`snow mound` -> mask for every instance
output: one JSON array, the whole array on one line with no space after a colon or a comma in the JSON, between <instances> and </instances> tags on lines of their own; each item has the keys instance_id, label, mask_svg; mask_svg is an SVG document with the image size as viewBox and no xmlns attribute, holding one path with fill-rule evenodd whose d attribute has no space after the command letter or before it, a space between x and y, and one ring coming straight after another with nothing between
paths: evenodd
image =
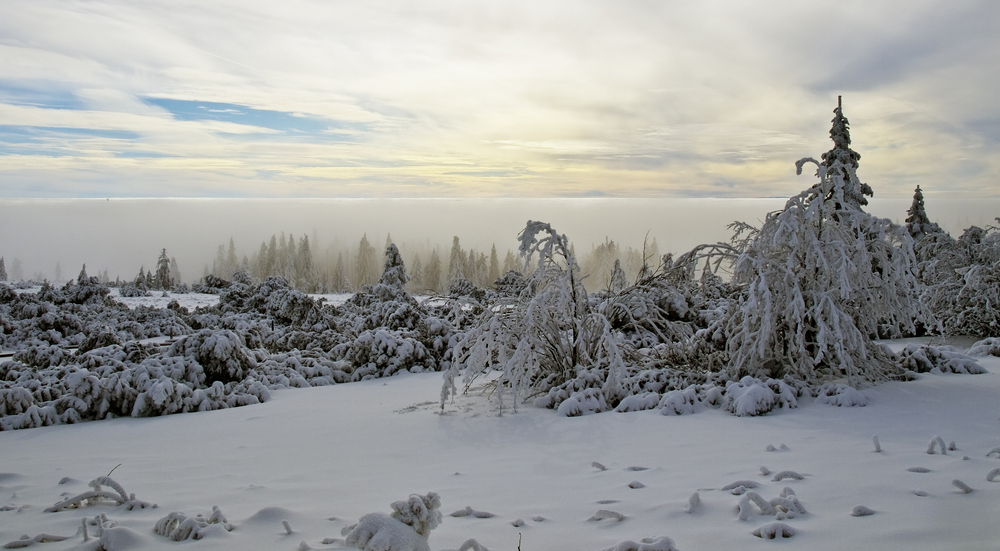
<instances>
[{"instance_id":1,"label":"snow mound","mask_svg":"<svg viewBox=\"0 0 1000 551\"><path fill-rule=\"evenodd\" d=\"M660 537L658 538L644 538L638 542L627 540L620 542L614 546L608 548L602 551L678 551L672 539L668 537Z\"/></svg>"},{"instance_id":2,"label":"snow mound","mask_svg":"<svg viewBox=\"0 0 1000 551\"><path fill-rule=\"evenodd\" d=\"M762 526L756 529L752 532L754 536L765 539L790 538L797 534L796 530L786 524L779 522L774 522Z\"/></svg>"}]
</instances>

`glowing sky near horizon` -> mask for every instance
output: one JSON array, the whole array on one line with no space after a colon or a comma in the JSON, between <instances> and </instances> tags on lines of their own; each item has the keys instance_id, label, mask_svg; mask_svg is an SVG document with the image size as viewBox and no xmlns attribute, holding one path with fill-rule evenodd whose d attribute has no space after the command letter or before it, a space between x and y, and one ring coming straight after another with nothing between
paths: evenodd
<instances>
[{"instance_id":1,"label":"glowing sky near horizon","mask_svg":"<svg viewBox=\"0 0 1000 551\"><path fill-rule=\"evenodd\" d=\"M880 196L905 197L920 183L927 195L992 196L1000 183L1000 32L1000 3L993 1L717 1L405 0L380 2L221 0L200 3L171 0L3 0L0 11L0 198L31 197L768 197L793 195L811 182L794 174L793 161L831 149L828 133L837 95L843 95L856 150L862 154L860 175Z\"/></svg>"}]
</instances>

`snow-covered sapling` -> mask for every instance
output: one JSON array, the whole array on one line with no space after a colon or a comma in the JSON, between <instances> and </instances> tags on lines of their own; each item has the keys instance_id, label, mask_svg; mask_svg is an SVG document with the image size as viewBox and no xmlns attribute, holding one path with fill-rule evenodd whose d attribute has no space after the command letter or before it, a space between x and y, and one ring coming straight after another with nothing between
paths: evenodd
<instances>
[{"instance_id":1,"label":"snow-covered sapling","mask_svg":"<svg viewBox=\"0 0 1000 551\"><path fill-rule=\"evenodd\" d=\"M772 479L772 481L777 482L787 479L802 480L804 476L794 471L787 470L777 473Z\"/></svg>"},{"instance_id":2,"label":"snow-covered sapling","mask_svg":"<svg viewBox=\"0 0 1000 551\"><path fill-rule=\"evenodd\" d=\"M93 490L85 492L55 504L43 511L48 512L57 512L75 508L87 507L95 504L105 499L114 501L116 505L122 505L129 501L129 497L122 486L110 478L101 476L89 483ZM104 490L101 485L109 486L115 491ZM134 494L131 499L134 500Z\"/></svg>"},{"instance_id":3,"label":"snow-covered sapling","mask_svg":"<svg viewBox=\"0 0 1000 551\"><path fill-rule=\"evenodd\" d=\"M604 465L598 462L595 461L591 463L591 466L600 471L603 471L607 469Z\"/></svg>"},{"instance_id":4,"label":"snow-covered sapling","mask_svg":"<svg viewBox=\"0 0 1000 551\"><path fill-rule=\"evenodd\" d=\"M411 495L407 501L399 501L392 503L393 512L390 516L383 513L371 513L363 516L356 525L345 527L342 532L345 536L345 544L367 551L429 551L428 537L430 532L441 523L440 498L437 493L431 492L426 495Z\"/></svg>"},{"instance_id":5,"label":"snow-covered sapling","mask_svg":"<svg viewBox=\"0 0 1000 551\"><path fill-rule=\"evenodd\" d=\"M962 493L967 494L975 491L969 486L959 479L952 480L952 485L959 489Z\"/></svg>"},{"instance_id":6,"label":"snow-covered sapling","mask_svg":"<svg viewBox=\"0 0 1000 551\"><path fill-rule=\"evenodd\" d=\"M689 497L686 512L690 514L700 507L701 503L699 492L696 491Z\"/></svg>"},{"instance_id":7,"label":"snow-covered sapling","mask_svg":"<svg viewBox=\"0 0 1000 551\"><path fill-rule=\"evenodd\" d=\"M879 440L877 435L872 435L872 439L874 446L874 451L877 453L881 453L882 451Z\"/></svg>"},{"instance_id":8,"label":"snow-covered sapling","mask_svg":"<svg viewBox=\"0 0 1000 551\"><path fill-rule=\"evenodd\" d=\"M943 439L939 436L935 435L929 442L926 454L935 454L935 446L939 447L941 455L946 455L947 453L945 444Z\"/></svg>"}]
</instances>

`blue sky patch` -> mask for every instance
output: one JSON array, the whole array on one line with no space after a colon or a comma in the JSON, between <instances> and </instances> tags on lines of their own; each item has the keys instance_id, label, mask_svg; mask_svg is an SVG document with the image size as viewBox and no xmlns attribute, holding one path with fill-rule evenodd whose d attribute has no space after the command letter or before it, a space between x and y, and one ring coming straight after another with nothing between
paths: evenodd
<instances>
[{"instance_id":1,"label":"blue sky patch","mask_svg":"<svg viewBox=\"0 0 1000 551\"><path fill-rule=\"evenodd\" d=\"M23 106L27 106L50 109L83 110L87 108L80 99L70 91L49 87L33 87L15 84L0 78L0 103Z\"/></svg>"},{"instance_id":2,"label":"blue sky patch","mask_svg":"<svg viewBox=\"0 0 1000 551\"><path fill-rule=\"evenodd\" d=\"M360 125L333 121L319 117L299 115L289 112L250 108L239 104L145 97L142 101L167 110L176 120L187 121L218 121L259 127L284 133L288 135L307 135L317 137L325 136L340 141L349 136L343 132L360 128Z\"/></svg>"}]
</instances>

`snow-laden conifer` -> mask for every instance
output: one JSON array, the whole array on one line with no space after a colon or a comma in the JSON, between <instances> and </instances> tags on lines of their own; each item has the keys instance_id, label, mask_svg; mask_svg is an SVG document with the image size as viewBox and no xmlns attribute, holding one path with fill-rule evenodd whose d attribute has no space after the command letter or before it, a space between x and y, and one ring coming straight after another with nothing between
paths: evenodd
<instances>
[{"instance_id":1,"label":"snow-laden conifer","mask_svg":"<svg viewBox=\"0 0 1000 551\"><path fill-rule=\"evenodd\" d=\"M479 376L493 369L501 371L499 399L503 400L503 389L510 389L515 407L519 401L535 393L543 393L575 377L588 368L599 367L605 370L600 390L601 397L591 394L575 395L573 404L566 407L563 413L572 415L601 410L618 403L622 397L621 381L624 370L624 361L618 341L607 318L591 309L576 260L566 236L558 233L549 223L529 221L519 237L521 255L527 267L536 261L535 268L527 278L525 288L517 297L502 296L485 311L475 325L454 347L452 369L447 374L441 398L446 399L463 367L465 384L469 385ZM567 396L550 406L557 407Z\"/></svg>"},{"instance_id":2,"label":"snow-laden conifer","mask_svg":"<svg viewBox=\"0 0 1000 551\"><path fill-rule=\"evenodd\" d=\"M824 164L817 163L818 183L788 200L783 210L768 215L762 227L736 261L733 281L746 287L746 293L731 311L726 327L730 362L725 371L732 380L747 375L795 378L810 383L842 378L853 386L895 376L898 370L889 357L873 340L879 337L898 337L916 333L918 323L930 317L919 301L912 240L904 228L865 213L861 208L870 190L856 176L856 159L838 140L837 121L843 116L838 107L835 123L835 149L824 156ZM805 158L797 163L800 173L802 165L813 160Z\"/></svg>"}]
</instances>

